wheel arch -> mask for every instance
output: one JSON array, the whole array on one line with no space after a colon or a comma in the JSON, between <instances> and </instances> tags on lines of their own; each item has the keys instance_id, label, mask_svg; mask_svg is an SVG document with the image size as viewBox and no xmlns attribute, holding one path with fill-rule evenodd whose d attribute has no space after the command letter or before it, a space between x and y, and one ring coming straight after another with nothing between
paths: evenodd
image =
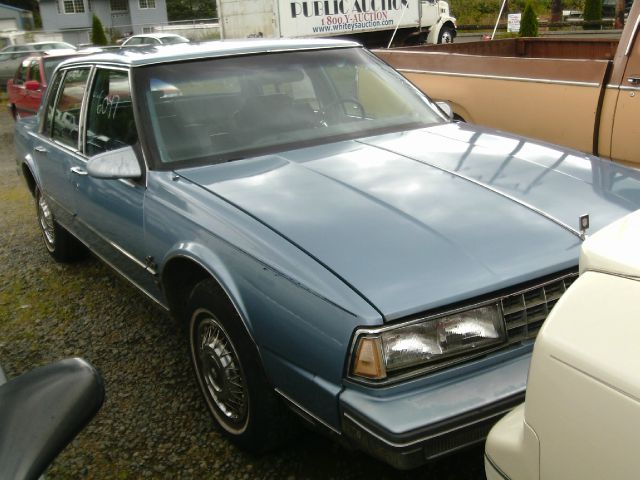
<instances>
[{"instance_id":1,"label":"wheel arch","mask_svg":"<svg viewBox=\"0 0 640 480\"><path fill-rule=\"evenodd\" d=\"M222 279L228 276L214 271L197 258L181 253L171 257L165 262L161 272L160 279L161 285L170 310L177 319L183 318L190 295L197 284L204 280L211 279L236 312L254 344L256 344L252 329L241 304L231 292L237 290Z\"/></svg>"},{"instance_id":2,"label":"wheel arch","mask_svg":"<svg viewBox=\"0 0 640 480\"><path fill-rule=\"evenodd\" d=\"M454 39L457 32L456 27L453 21L449 19L445 21L436 23L429 31L427 39L427 43L434 44L438 44L440 37L440 32L445 28L450 28L453 32Z\"/></svg>"},{"instance_id":3,"label":"wheel arch","mask_svg":"<svg viewBox=\"0 0 640 480\"><path fill-rule=\"evenodd\" d=\"M32 196L35 197L35 192L37 187L37 183L34 175L29 166L26 162L22 162L21 166L21 170L26 183L29 190Z\"/></svg>"},{"instance_id":4,"label":"wheel arch","mask_svg":"<svg viewBox=\"0 0 640 480\"><path fill-rule=\"evenodd\" d=\"M473 123L473 119L468 110L461 105L453 101L449 100L445 100L451 107L453 111L454 115L454 120Z\"/></svg>"}]
</instances>

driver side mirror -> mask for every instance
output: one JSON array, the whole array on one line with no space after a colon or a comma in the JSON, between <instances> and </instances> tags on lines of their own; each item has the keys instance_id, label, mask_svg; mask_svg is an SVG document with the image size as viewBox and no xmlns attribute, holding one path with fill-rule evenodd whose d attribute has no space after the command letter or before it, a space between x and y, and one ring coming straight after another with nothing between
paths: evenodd
<instances>
[{"instance_id":1,"label":"driver side mirror","mask_svg":"<svg viewBox=\"0 0 640 480\"><path fill-rule=\"evenodd\" d=\"M143 175L134 149L130 145L122 148L101 153L88 160L87 167L87 173L94 178L109 179L138 179Z\"/></svg>"},{"instance_id":2,"label":"driver side mirror","mask_svg":"<svg viewBox=\"0 0 640 480\"><path fill-rule=\"evenodd\" d=\"M454 113L450 105L446 102L442 101L437 101L439 102L435 102L436 104L445 115L450 122L454 119Z\"/></svg>"}]
</instances>

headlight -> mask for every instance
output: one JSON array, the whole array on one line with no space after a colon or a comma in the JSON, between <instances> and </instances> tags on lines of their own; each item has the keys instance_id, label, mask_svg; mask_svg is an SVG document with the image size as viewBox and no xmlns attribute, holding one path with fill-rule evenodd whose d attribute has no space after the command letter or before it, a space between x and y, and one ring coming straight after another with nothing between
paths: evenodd
<instances>
[{"instance_id":1,"label":"headlight","mask_svg":"<svg viewBox=\"0 0 640 480\"><path fill-rule=\"evenodd\" d=\"M506 337L501 311L496 303L398 326L371 331L363 330L359 332L355 339L354 357L351 366L351 376L368 379L381 380L395 373L436 364L451 357L470 354L505 341Z\"/></svg>"}]
</instances>

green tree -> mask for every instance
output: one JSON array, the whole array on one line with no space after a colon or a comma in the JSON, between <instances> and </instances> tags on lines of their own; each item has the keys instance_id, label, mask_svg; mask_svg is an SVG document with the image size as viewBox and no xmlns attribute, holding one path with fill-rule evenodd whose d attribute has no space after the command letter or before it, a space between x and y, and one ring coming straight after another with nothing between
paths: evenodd
<instances>
[{"instance_id":1,"label":"green tree","mask_svg":"<svg viewBox=\"0 0 640 480\"><path fill-rule=\"evenodd\" d=\"M209 0L167 0L167 13L169 21L187 20L211 18L216 17L215 5L215 1Z\"/></svg>"},{"instance_id":2,"label":"green tree","mask_svg":"<svg viewBox=\"0 0 640 480\"><path fill-rule=\"evenodd\" d=\"M521 37L538 37L538 22L537 18L536 13L531 2L528 2L525 7L522 15L520 27L520 33L519 31Z\"/></svg>"},{"instance_id":3,"label":"green tree","mask_svg":"<svg viewBox=\"0 0 640 480\"><path fill-rule=\"evenodd\" d=\"M91 43L94 45L108 45L107 39L105 35L103 27L98 17L94 13L92 22Z\"/></svg>"},{"instance_id":4,"label":"green tree","mask_svg":"<svg viewBox=\"0 0 640 480\"><path fill-rule=\"evenodd\" d=\"M602 0L585 0L583 16L584 21L583 28L588 29L600 29L602 24L598 23L602 20Z\"/></svg>"}]
</instances>

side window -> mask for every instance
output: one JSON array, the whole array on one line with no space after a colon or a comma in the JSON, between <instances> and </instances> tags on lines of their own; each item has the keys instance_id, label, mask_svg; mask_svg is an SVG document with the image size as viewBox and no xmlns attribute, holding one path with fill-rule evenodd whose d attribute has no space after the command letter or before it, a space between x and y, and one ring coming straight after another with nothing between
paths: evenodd
<instances>
[{"instance_id":1,"label":"side window","mask_svg":"<svg viewBox=\"0 0 640 480\"><path fill-rule=\"evenodd\" d=\"M61 71L56 77L52 85L48 89L47 105L45 109L46 114L45 115L42 133L47 137L51 136L51 130L53 122L55 111L55 105L57 94L59 88L64 74Z\"/></svg>"},{"instance_id":2,"label":"side window","mask_svg":"<svg viewBox=\"0 0 640 480\"><path fill-rule=\"evenodd\" d=\"M29 69L29 80L35 80L39 82L41 82L40 68L39 61L37 60L32 60Z\"/></svg>"},{"instance_id":3,"label":"side window","mask_svg":"<svg viewBox=\"0 0 640 480\"><path fill-rule=\"evenodd\" d=\"M87 121L85 153L89 156L135 144L138 138L133 113L128 73L124 71L100 69L96 73L87 113Z\"/></svg>"},{"instance_id":4,"label":"side window","mask_svg":"<svg viewBox=\"0 0 640 480\"><path fill-rule=\"evenodd\" d=\"M59 94L54 113L52 133L52 138L62 143L76 149L78 140L79 122L82 101L86 88L87 79L89 74L89 69L85 69L71 70L67 71L63 81L62 88Z\"/></svg>"}]
</instances>

